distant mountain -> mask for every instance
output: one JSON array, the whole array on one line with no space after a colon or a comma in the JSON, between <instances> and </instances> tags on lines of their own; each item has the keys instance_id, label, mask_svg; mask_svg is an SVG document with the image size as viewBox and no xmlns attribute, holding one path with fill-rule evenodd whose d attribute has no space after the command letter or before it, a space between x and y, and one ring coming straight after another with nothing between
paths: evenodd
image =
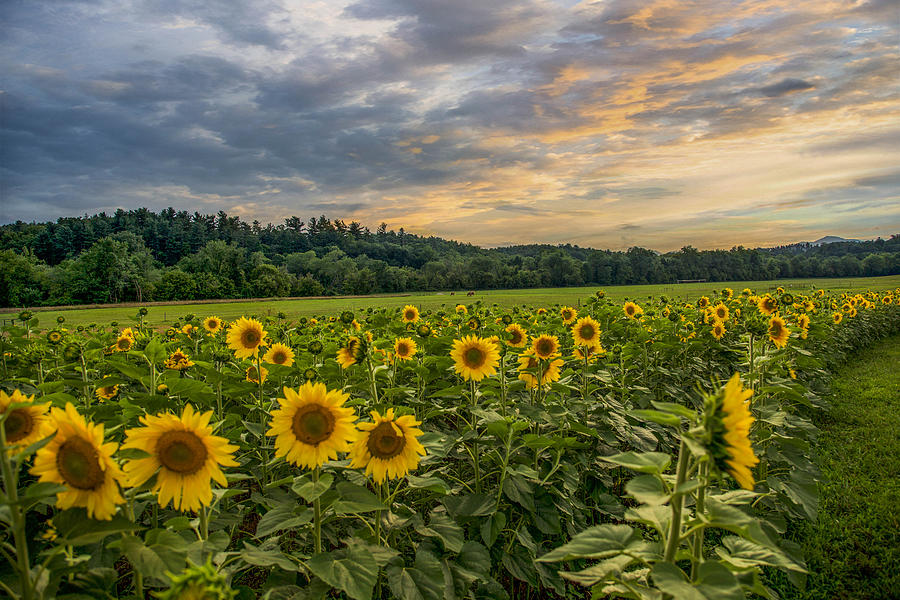
<instances>
[{"instance_id":1,"label":"distant mountain","mask_svg":"<svg viewBox=\"0 0 900 600\"><path fill-rule=\"evenodd\" d=\"M813 246L819 246L821 245L839 242L859 242L862 240L854 239L850 239L844 238L837 236L833 236L829 235L821 238L815 241L810 243Z\"/></svg>"}]
</instances>

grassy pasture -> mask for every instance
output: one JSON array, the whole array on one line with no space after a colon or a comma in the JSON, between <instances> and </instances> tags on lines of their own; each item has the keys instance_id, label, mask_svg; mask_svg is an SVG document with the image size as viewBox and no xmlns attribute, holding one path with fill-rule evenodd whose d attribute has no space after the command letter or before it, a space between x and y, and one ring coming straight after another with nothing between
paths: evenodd
<instances>
[{"instance_id":1,"label":"grassy pasture","mask_svg":"<svg viewBox=\"0 0 900 600\"><path fill-rule=\"evenodd\" d=\"M822 288L837 291L879 291L900 287L900 276L886 276L848 279L786 279L780 280L610 286L600 286L477 291L474 296L467 296L466 291L414 293L388 296L352 296L325 298L234 300L172 303L144 303L150 312L144 321L152 325L166 325L189 313L201 316L216 315L228 322L244 315L269 316L284 312L290 318L338 313L344 310L359 311L367 308L398 307L411 303L424 310L466 304L479 300L489 304L497 303L501 306L525 305L544 306L559 304L578 306L599 289L604 289L609 298L617 300L633 299L639 301L650 296L668 295L672 299L691 300L729 286L738 293L746 286L760 293L780 287L796 291ZM99 308L33 308L44 327L53 323L57 316L63 316L67 325L105 324L114 321L129 323L136 314L138 303ZM19 310L6 310L0 314L0 320L13 318Z\"/></svg>"}]
</instances>

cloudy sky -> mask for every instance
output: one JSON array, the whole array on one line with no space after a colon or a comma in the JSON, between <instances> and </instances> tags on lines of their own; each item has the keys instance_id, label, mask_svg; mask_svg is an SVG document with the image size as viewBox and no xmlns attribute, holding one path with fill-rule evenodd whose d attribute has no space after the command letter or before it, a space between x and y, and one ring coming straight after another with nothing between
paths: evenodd
<instances>
[{"instance_id":1,"label":"cloudy sky","mask_svg":"<svg viewBox=\"0 0 900 600\"><path fill-rule=\"evenodd\" d=\"M487 245L545 241L617 249L635 245L670 251L688 243L701 248L766 245L814 239L827 234L866 238L900 232L900 14L897 1L715 0L214 0L4 0L0 6L0 222L40 220L142 206L214 213L220 210L251 220L280 223L289 215L341 218Z\"/></svg>"}]
</instances>

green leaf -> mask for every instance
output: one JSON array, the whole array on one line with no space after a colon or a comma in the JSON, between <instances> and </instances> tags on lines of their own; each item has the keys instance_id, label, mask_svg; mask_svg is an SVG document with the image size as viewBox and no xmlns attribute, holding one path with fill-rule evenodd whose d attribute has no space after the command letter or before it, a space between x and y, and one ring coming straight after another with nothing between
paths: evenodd
<instances>
[{"instance_id":1,"label":"green leaf","mask_svg":"<svg viewBox=\"0 0 900 600\"><path fill-rule=\"evenodd\" d=\"M666 470L670 464L671 458L669 454L656 452L648 452L642 453L626 452L610 456L600 458L605 461L643 473L653 473L660 474Z\"/></svg>"},{"instance_id":2,"label":"green leaf","mask_svg":"<svg viewBox=\"0 0 900 600\"><path fill-rule=\"evenodd\" d=\"M322 473L319 477L318 481L307 480L306 476L297 479L291 489L309 503L311 503L327 491L331 486L334 480L334 476L328 473Z\"/></svg>"},{"instance_id":3,"label":"green leaf","mask_svg":"<svg viewBox=\"0 0 900 600\"><path fill-rule=\"evenodd\" d=\"M387 567L386 574L389 586L394 596L403 600L442 600L444 596L444 575L442 565L432 553L420 548L417 552L412 568L404 566L401 560L397 560Z\"/></svg>"},{"instance_id":4,"label":"green leaf","mask_svg":"<svg viewBox=\"0 0 900 600\"><path fill-rule=\"evenodd\" d=\"M431 476L419 477L411 474L407 475L407 480L410 488L417 489L423 489L443 495L446 495L450 493L450 486L443 480L435 476Z\"/></svg>"},{"instance_id":5,"label":"green leaf","mask_svg":"<svg viewBox=\"0 0 900 600\"><path fill-rule=\"evenodd\" d=\"M271 534L281 530L296 528L311 522L313 514L311 510L307 507L299 506L295 503L287 503L278 506L265 513L257 524L256 535L257 538L264 538Z\"/></svg>"},{"instance_id":6,"label":"green leaf","mask_svg":"<svg viewBox=\"0 0 900 600\"><path fill-rule=\"evenodd\" d=\"M436 537L441 540L446 550L457 554L463 548L464 535L463 530L446 514L442 512L433 512L431 516L427 527L421 526L417 527L416 531L420 534L427 537Z\"/></svg>"},{"instance_id":7,"label":"green leaf","mask_svg":"<svg viewBox=\"0 0 900 600\"><path fill-rule=\"evenodd\" d=\"M636 410L627 411L629 415L640 420L648 421L667 426L680 426L681 422L681 417L676 415L656 410L648 409L636 409Z\"/></svg>"},{"instance_id":8,"label":"green leaf","mask_svg":"<svg viewBox=\"0 0 900 600\"><path fill-rule=\"evenodd\" d=\"M371 599L377 576L378 568L374 557L367 549L359 545L353 545L344 550L313 555L306 563L312 573L333 587L342 590L355 600L367 600Z\"/></svg>"},{"instance_id":9,"label":"green leaf","mask_svg":"<svg viewBox=\"0 0 900 600\"><path fill-rule=\"evenodd\" d=\"M575 572L569 572L563 571L559 574L564 578L584 586L592 586L619 574L632 564L638 560L634 557L626 555L618 555L591 566L581 571Z\"/></svg>"},{"instance_id":10,"label":"green leaf","mask_svg":"<svg viewBox=\"0 0 900 600\"><path fill-rule=\"evenodd\" d=\"M791 570L803 573L807 572L803 565L796 562L779 550L763 546L739 537L729 536L722 539L723 547L718 545L715 549L716 553L727 563L738 569L744 569L760 565L764 565Z\"/></svg>"},{"instance_id":11,"label":"green leaf","mask_svg":"<svg viewBox=\"0 0 900 600\"><path fill-rule=\"evenodd\" d=\"M657 410L679 416L693 421L697 416L696 411L682 405L675 403L655 401L651 401L651 403Z\"/></svg>"},{"instance_id":12,"label":"green leaf","mask_svg":"<svg viewBox=\"0 0 900 600\"><path fill-rule=\"evenodd\" d=\"M448 511L454 518L484 516L492 514L495 510L495 498L484 494L470 494L472 495L454 496L449 496L441 500Z\"/></svg>"},{"instance_id":13,"label":"green leaf","mask_svg":"<svg viewBox=\"0 0 900 600\"><path fill-rule=\"evenodd\" d=\"M351 514L369 512L379 510L383 510L387 508L372 492L361 486L347 482L340 482L336 485L336 489L339 495L339 500L335 501L332 507L337 514Z\"/></svg>"},{"instance_id":14,"label":"green leaf","mask_svg":"<svg viewBox=\"0 0 900 600\"><path fill-rule=\"evenodd\" d=\"M141 529L142 528L122 515L115 515L109 520L96 520L88 518L86 510L82 508L75 508L60 512L53 520L58 536L58 543L65 545L71 545L76 546L93 544L112 534L129 532Z\"/></svg>"},{"instance_id":15,"label":"green leaf","mask_svg":"<svg viewBox=\"0 0 900 600\"><path fill-rule=\"evenodd\" d=\"M133 535L124 536L120 543L121 550L140 573L146 577L150 577L165 581L167 572L179 572L185 567L188 543L176 533L161 529L155 529L148 532L144 541Z\"/></svg>"},{"instance_id":16,"label":"green leaf","mask_svg":"<svg viewBox=\"0 0 900 600\"><path fill-rule=\"evenodd\" d=\"M702 593L688 582L686 576L676 565L666 562L660 562L655 564L651 570L652 581L656 587L673 598L673 600L708 600Z\"/></svg>"},{"instance_id":17,"label":"green leaf","mask_svg":"<svg viewBox=\"0 0 900 600\"><path fill-rule=\"evenodd\" d=\"M143 352L148 361L154 364L160 364L165 361L167 357L167 353L164 345L160 343L157 339L153 339L148 343Z\"/></svg>"},{"instance_id":18,"label":"green leaf","mask_svg":"<svg viewBox=\"0 0 900 600\"><path fill-rule=\"evenodd\" d=\"M486 519L481 528L481 532L482 538L488 547L492 546L505 526L507 521L506 514L502 512L496 512L488 519Z\"/></svg>"},{"instance_id":19,"label":"green leaf","mask_svg":"<svg viewBox=\"0 0 900 600\"><path fill-rule=\"evenodd\" d=\"M629 521L636 522L655 528L659 532L660 536L665 536L666 532L668 531L671 517L671 507L660 505L640 505L642 506L628 509L625 514L625 519Z\"/></svg>"},{"instance_id":20,"label":"green leaf","mask_svg":"<svg viewBox=\"0 0 900 600\"><path fill-rule=\"evenodd\" d=\"M530 512L535 512L535 506L533 494L533 485L528 482L524 478L513 475L506 478L503 483L503 492L509 499L523 507Z\"/></svg>"},{"instance_id":21,"label":"green leaf","mask_svg":"<svg viewBox=\"0 0 900 600\"><path fill-rule=\"evenodd\" d=\"M242 560L251 565L264 567L277 566L288 571L298 572L298 565L287 557L279 548L277 539L269 539L260 546L256 547L246 542L243 543L244 549L239 553Z\"/></svg>"},{"instance_id":22,"label":"green leaf","mask_svg":"<svg viewBox=\"0 0 900 600\"><path fill-rule=\"evenodd\" d=\"M581 558L591 558L595 559L606 558L619 554L631 547L639 545L643 540L642 536L634 529L627 525L616 525L607 524L592 527L574 536L571 541L537 559L538 562L558 562Z\"/></svg>"},{"instance_id":23,"label":"green leaf","mask_svg":"<svg viewBox=\"0 0 900 600\"><path fill-rule=\"evenodd\" d=\"M626 484L625 489L627 493L640 503L651 505L658 505L666 503L671 498L664 488L662 481L656 475L641 475L632 479Z\"/></svg>"}]
</instances>

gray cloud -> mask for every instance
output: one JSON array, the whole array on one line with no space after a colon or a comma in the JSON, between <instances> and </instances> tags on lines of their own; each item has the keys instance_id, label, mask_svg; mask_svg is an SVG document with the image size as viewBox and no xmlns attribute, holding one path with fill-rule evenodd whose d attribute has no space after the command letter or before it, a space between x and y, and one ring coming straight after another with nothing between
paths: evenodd
<instances>
[{"instance_id":1,"label":"gray cloud","mask_svg":"<svg viewBox=\"0 0 900 600\"><path fill-rule=\"evenodd\" d=\"M814 89L815 87L812 83L799 79L787 78L778 82L759 88L759 92L768 97L777 97L796 92Z\"/></svg>"}]
</instances>

